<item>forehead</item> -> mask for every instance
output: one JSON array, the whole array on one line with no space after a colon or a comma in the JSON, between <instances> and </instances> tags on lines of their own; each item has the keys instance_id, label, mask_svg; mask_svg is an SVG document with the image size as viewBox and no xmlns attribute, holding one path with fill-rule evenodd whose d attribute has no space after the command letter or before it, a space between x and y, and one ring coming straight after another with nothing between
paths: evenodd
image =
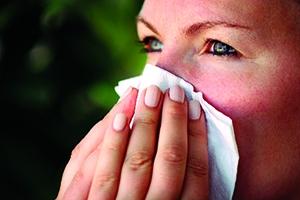
<instances>
[{"instance_id":1,"label":"forehead","mask_svg":"<svg viewBox=\"0 0 300 200\"><path fill-rule=\"evenodd\" d=\"M269 18L268 15L271 15L274 9L283 9L283 5L281 0L212 0L146 0L140 14L141 15L151 22L160 26L167 25L170 27L173 25L192 23L194 21L225 20L232 22L240 23L249 26L255 26L258 22L262 23L265 19Z\"/></svg>"}]
</instances>

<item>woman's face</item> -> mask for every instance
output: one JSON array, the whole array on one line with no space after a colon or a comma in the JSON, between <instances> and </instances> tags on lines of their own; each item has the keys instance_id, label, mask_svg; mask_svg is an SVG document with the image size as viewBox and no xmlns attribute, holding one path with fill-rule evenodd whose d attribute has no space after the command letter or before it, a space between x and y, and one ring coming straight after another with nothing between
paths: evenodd
<instances>
[{"instance_id":1,"label":"woman's face","mask_svg":"<svg viewBox=\"0 0 300 200\"><path fill-rule=\"evenodd\" d=\"M235 197L240 199L253 198L268 199L288 194L294 195L298 190L300 182L300 61L300 6L292 0L287 1L281 0L180 0L146 0L138 18L138 33L141 40L145 43L145 47L148 52L148 62L159 66L183 78L193 84L197 91L202 91L207 101L219 110L233 119L234 127L240 155L240 163Z\"/></svg>"}]
</instances>

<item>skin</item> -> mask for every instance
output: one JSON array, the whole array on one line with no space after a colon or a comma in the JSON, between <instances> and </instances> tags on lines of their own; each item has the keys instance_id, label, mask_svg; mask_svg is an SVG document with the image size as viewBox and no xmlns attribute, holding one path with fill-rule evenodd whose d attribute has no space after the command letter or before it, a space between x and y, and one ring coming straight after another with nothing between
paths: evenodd
<instances>
[{"instance_id":1,"label":"skin","mask_svg":"<svg viewBox=\"0 0 300 200\"><path fill-rule=\"evenodd\" d=\"M57 199L75 200L92 199L186 199L208 199L208 162L207 139L204 114L199 113L197 118L188 119L188 103L185 98L183 90L176 86L175 91L182 94L182 101L175 101L171 98L174 90L163 94L156 86L151 86L145 90L141 91L141 98L136 103L137 90L133 89L115 105L105 118L95 125L83 140L77 146L73 151L71 158L66 167L63 176L59 193ZM148 91L157 91L148 96L158 96L158 104L152 107L146 104L146 98ZM126 117L125 127L120 129L114 128L115 121L121 114ZM129 123L132 118L134 112L135 118L133 127L129 129Z\"/></svg>"},{"instance_id":2,"label":"skin","mask_svg":"<svg viewBox=\"0 0 300 200\"><path fill-rule=\"evenodd\" d=\"M235 133L240 155L239 171L237 181L235 195L236 199L299 199L300 195L298 187L300 183L300 170L294 170L300 168L300 106L299 102L300 94L300 7L296 1L271 0L262 1L256 0L174 0L170 1L158 0L146 0L139 16L147 22L138 21L138 32L141 39L148 36L153 36L163 43L164 47L162 52L148 54L148 62L155 64L187 80L195 86L196 90L203 92L207 101L233 119ZM240 58L214 56L200 51L205 49L204 41L208 38L217 39L237 49L241 54ZM220 20L247 27L247 30L242 29L218 26L210 29L201 30L189 37L184 34L186 28L197 22Z\"/></svg>"},{"instance_id":3,"label":"skin","mask_svg":"<svg viewBox=\"0 0 300 200\"><path fill-rule=\"evenodd\" d=\"M162 51L148 54L148 62L159 66L187 80L194 85L197 91L202 91L206 100L220 111L232 118L240 156L238 174L234 199L299 199L300 168L300 105L298 100L300 96L300 7L296 1L270 0L261 1L257 0L146 0L138 18L138 33L141 40L150 36L157 38L163 45ZM159 91L159 104L155 107L147 107L144 100L148 89L142 92L142 98L136 102L137 90L133 89L115 105L105 118L95 125L83 140L75 148L64 172L59 193L57 199L207 199L209 189L207 151L207 141L204 114L201 114L199 119L193 120L188 118L188 102L174 102L170 97L169 92L163 94ZM217 56L210 53L207 39L219 40L231 46L239 52L238 56ZM120 113L126 116L126 124L122 130L116 131L113 127L114 121ZM200 29L199 22L214 21L230 23L230 26L219 25L208 28L204 26ZM129 123L134 112L136 116L134 126L130 130ZM133 110L137 103L137 111Z\"/></svg>"}]
</instances>

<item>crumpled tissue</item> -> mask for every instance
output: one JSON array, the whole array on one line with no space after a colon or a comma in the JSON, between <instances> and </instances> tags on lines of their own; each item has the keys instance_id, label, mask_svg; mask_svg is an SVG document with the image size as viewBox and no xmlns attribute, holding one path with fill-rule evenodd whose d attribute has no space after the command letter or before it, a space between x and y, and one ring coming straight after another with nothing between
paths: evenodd
<instances>
[{"instance_id":1,"label":"crumpled tissue","mask_svg":"<svg viewBox=\"0 0 300 200\"><path fill-rule=\"evenodd\" d=\"M215 200L228 200L232 199L235 186L239 156L232 123L231 119L215 109L215 108L205 101L201 92L195 92L192 85L181 78L176 76L165 70L151 64L147 64L144 69L143 74L139 76L120 81L115 88L116 92L121 96L130 86L138 89L141 91L151 85L157 85L163 92L175 85L181 86L185 91L188 100L196 100L200 102L201 106L205 113L208 138L209 169L210 181L210 199Z\"/></svg>"}]
</instances>

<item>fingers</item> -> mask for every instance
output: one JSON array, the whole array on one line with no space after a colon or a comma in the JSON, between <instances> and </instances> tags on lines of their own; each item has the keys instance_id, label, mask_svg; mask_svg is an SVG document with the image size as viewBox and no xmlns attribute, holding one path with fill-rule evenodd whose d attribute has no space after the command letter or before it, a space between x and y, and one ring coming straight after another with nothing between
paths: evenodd
<instances>
[{"instance_id":1,"label":"fingers","mask_svg":"<svg viewBox=\"0 0 300 200\"><path fill-rule=\"evenodd\" d=\"M129 136L129 124L132 117L133 113L118 112L114 117L112 124L107 128L103 141L98 159L96 168L90 191L89 195L89 199L115 199L117 192L119 183L119 179L122 166L127 147L127 144Z\"/></svg>"},{"instance_id":2,"label":"fingers","mask_svg":"<svg viewBox=\"0 0 300 200\"><path fill-rule=\"evenodd\" d=\"M78 153L72 157L64 174L65 186L64 191L59 193L61 198L74 200L89 199L186 199L208 199L208 164L207 139L204 115L201 111L200 104L196 101L191 101L188 106L184 92L180 87L176 86L170 89L168 93L164 95L156 86L151 86L142 92L136 110L134 123L131 131L129 125L132 118L137 94L137 90L132 90L131 94L118 103L99 125L91 130L89 134L81 141Z\"/></svg>"},{"instance_id":3,"label":"fingers","mask_svg":"<svg viewBox=\"0 0 300 200\"><path fill-rule=\"evenodd\" d=\"M150 86L150 87L143 91L139 100L136 111L135 116L133 128L128 148L126 158L123 166L117 199L145 199L146 194L150 183L152 171L153 159L154 156L157 137L156 133L160 122L160 116L162 104L162 93L158 87L154 86Z\"/></svg>"},{"instance_id":4,"label":"fingers","mask_svg":"<svg viewBox=\"0 0 300 200\"><path fill-rule=\"evenodd\" d=\"M105 118L96 124L79 144L75 148L72 153L72 155L64 171L60 188L59 193L57 199L61 199L72 181L74 177L88 156L101 144L105 131L107 127L111 122L113 117L117 112L122 111L126 113L132 114L134 110L137 93L137 89L130 88L125 94L123 98L119 101L105 117Z\"/></svg>"},{"instance_id":5,"label":"fingers","mask_svg":"<svg viewBox=\"0 0 300 200\"><path fill-rule=\"evenodd\" d=\"M189 102L189 114L188 137L188 158L185 178L184 187L182 195L182 199L191 200L195 199L200 200L204 200L208 199L209 184L208 169L208 156L207 137L205 123L204 113L202 113L199 102L194 100Z\"/></svg>"},{"instance_id":6,"label":"fingers","mask_svg":"<svg viewBox=\"0 0 300 200\"><path fill-rule=\"evenodd\" d=\"M187 155L187 104L183 90L177 86L174 86L165 96L162 114L160 133L157 152L154 163L154 167L150 187L147 195L147 199L177 199L180 195L184 178Z\"/></svg>"},{"instance_id":7,"label":"fingers","mask_svg":"<svg viewBox=\"0 0 300 200\"><path fill-rule=\"evenodd\" d=\"M95 169L99 153L99 149L96 149L95 151L91 153L77 172L71 182L69 186L66 190L63 196L63 200L83 200L87 199L89 192Z\"/></svg>"}]
</instances>

